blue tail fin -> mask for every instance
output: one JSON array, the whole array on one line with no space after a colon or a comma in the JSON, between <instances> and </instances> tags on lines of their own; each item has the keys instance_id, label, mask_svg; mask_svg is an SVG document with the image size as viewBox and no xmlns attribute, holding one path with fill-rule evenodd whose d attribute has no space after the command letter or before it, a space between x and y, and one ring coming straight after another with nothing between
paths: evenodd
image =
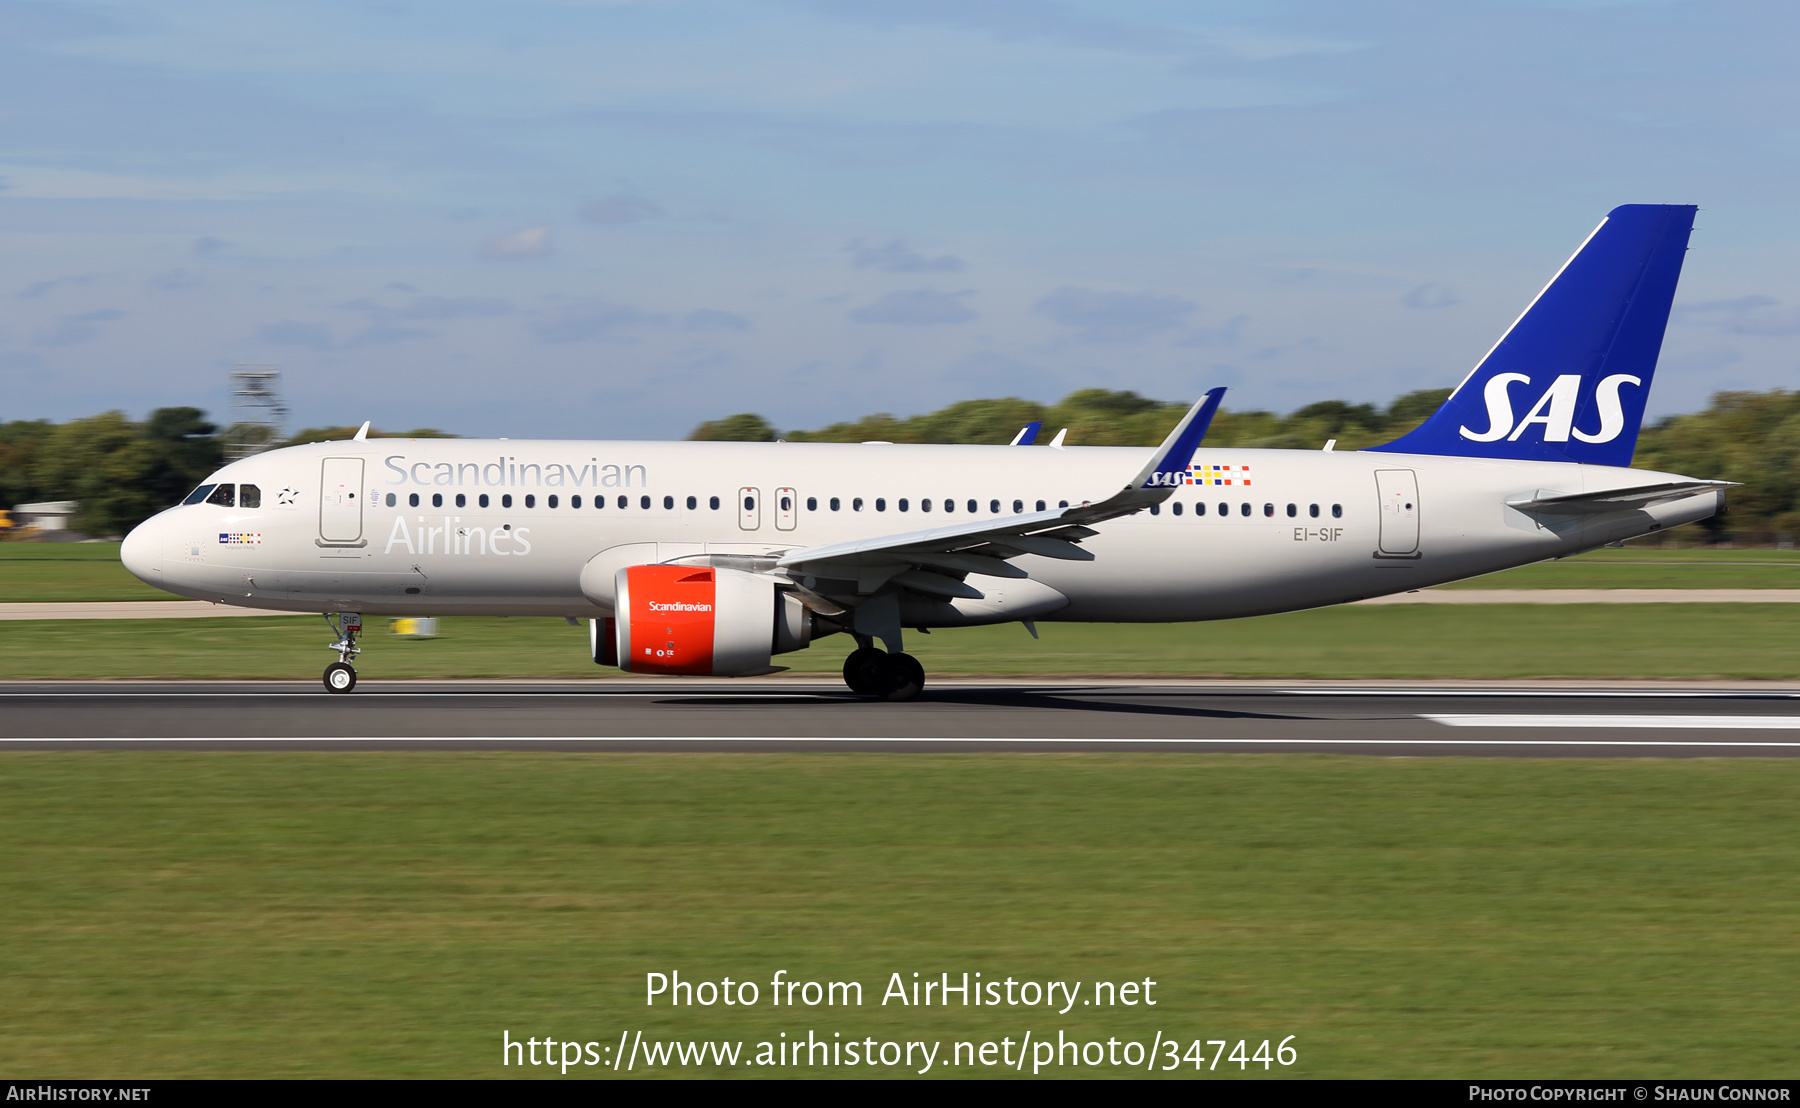
<instances>
[{"instance_id":1,"label":"blue tail fin","mask_svg":"<svg viewBox=\"0 0 1800 1108\"><path fill-rule=\"evenodd\" d=\"M1623 466L1630 464L1696 209L1688 205L1628 205L1615 208L1438 411L1417 429L1378 449L1390 452L1584 463Z\"/></svg>"}]
</instances>

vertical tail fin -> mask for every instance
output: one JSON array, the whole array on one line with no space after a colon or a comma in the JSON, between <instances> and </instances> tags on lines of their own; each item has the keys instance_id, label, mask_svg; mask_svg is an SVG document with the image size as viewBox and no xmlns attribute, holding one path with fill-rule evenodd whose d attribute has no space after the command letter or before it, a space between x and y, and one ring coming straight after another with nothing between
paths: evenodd
<instances>
[{"instance_id":1,"label":"vertical tail fin","mask_svg":"<svg viewBox=\"0 0 1800 1108\"><path fill-rule=\"evenodd\" d=\"M1626 205L1614 209L1436 413L1414 431L1378 449L1390 452L1570 462L1623 466L1630 464L1696 210L1692 205Z\"/></svg>"}]
</instances>

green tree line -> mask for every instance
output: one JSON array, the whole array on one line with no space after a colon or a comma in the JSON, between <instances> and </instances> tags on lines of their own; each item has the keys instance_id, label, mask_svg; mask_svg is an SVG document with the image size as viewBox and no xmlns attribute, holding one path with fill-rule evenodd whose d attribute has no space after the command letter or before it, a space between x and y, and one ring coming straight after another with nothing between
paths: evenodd
<instances>
[{"instance_id":1,"label":"green tree line","mask_svg":"<svg viewBox=\"0 0 1800 1108\"><path fill-rule=\"evenodd\" d=\"M224 462L224 443L238 428L221 429L196 407L157 408L144 421L134 421L118 410L56 424L46 420L22 420L0 423L0 508L41 501L75 501L81 506L73 522L74 529L98 536L122 534L140 521L175 503ZM350 438L358 428L306 428L276 445ZM444 432L421 428L384 437L442 437Z\"/></svg>"},{"instance_id":2,"label":"green tree line","mask_svg":"<svg viewBox=\"0 0 1800 1108\"><path fill-rule=\"evenodd\" d=\"M1665 418L1643 428L1632 464L1637 467L1744 483L1728 495L1728 511L1700 525L1706 541L1775 542L1800 534L1800 393L1779 389L1766 392L1720 392L1702 412ZM1150 400L1135 393L1084 388L1049 406L1015 398L964 401L934 412L900 418L883 412L813 431L779 431L761 415L744 413L700 424L689 436L692 440L949 443L1007 444L1028 421L1043 421L1040 444L1065 427L1069 445L1158 445L1188 407L1187 403ZM1385 406L1322 400L1285 415L1259 410L1220 410L1207 437L1208 445L1317 450L1334 438L1340 450L1368 449L1389 442L1417 426L1447 398L1449 389L1411 391Z\"/></svg>"}]
</instances>

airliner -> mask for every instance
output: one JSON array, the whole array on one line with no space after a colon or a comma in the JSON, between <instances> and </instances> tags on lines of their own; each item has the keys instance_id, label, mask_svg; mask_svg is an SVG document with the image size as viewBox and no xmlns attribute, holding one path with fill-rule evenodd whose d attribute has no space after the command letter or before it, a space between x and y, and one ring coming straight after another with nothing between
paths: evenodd
<instances>
[{"instance_id":1,"label":"airliner","mask_svg":"<svg viewBox=\"0 0 1800 1108\"><path fill-rule=\"evenodd\" d=\"M1626 205L1612 210L1435 413L1416 429L1374 450L1209 448L1202 441L1225 389L1208 391L1155 449L969 445L366 439L280 448L232 462L125 538L121 559L133 575L166 591L223 604L323 614L335 638L324 688L350 693L364 614L532 616L587 620L592 661L633 674L744 676L777 672L772 659L841 632L851 643L842 678L854 693L897 702L919 696L926 674L903 648L903 633L1012 622L1137 622L1217 620L1321 607L1462 579L1642 536L1714 515L1732 483L1629 468L1696 211L1692 205Z\"/></svg>"}]
</instances>

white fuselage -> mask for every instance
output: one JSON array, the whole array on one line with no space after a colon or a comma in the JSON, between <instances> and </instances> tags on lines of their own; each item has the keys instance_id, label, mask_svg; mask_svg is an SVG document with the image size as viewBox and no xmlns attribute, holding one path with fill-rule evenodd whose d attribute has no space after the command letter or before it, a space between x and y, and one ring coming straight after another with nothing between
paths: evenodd
<instances>
[{"instance_id":1,"label":"white fuselage","mask_svg":"<svg viewBox=\"0 0 1800 1108\"><path fill-rule=\"evenodd\" d=\"M164 511L132 533L122 555L133 573L173 593L232 604L290 611L593 617L611 615L610 581L617 567L702 554L764 555L1105 498L1119 489L1153 453L1147 449L858 444L423 440L388 439L315 444L272 451L228 465L208 481L257 486L258 507L189 503ZM1091 562L1020 556L1029 583L980 578L990 602L908 616L906 622L943 625L1019 619L1158 622L1218 619L1308 608L1409 590L1563 555L1707 517L1719 508L1723 494L1710 492L1650 508L1545 518L1506 506L1506 499L1537 490L1578 493L1645 485L1674 476L1622 468L1387 453L1201 448L1193 458L1205 484L1183 485L1161 509L1112 520L1083 542Z\"/></svg>"}]
</instances>

